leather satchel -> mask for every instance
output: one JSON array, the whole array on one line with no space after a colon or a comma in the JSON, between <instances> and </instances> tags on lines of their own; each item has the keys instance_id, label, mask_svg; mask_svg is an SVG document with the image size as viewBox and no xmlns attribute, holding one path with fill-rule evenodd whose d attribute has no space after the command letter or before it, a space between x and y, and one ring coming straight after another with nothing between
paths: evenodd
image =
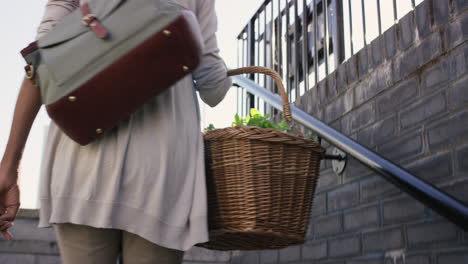
<instances>
[{"instance_id":1,"label":"leather satchel","mask_svg":"<svg viewBox=\"0 0 468 264\"><path fill-rule=\"evenodd\" d=\"M47 35L30 45L21 52L28 64L25 68L28 77L40 88L42 100L51 119L72 139L83 146L101 136L127 118L147 101L165 90L196 68L200 61L203 45L201 34L195 15L181 6L169 0L104 0L81 4L80 8L63 18Z\"/></svg>"}]
</instances>

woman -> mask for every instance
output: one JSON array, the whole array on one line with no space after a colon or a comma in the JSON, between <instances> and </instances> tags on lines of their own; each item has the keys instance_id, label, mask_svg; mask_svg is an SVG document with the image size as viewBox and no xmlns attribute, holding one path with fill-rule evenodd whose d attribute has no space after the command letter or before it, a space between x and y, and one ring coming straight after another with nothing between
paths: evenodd
<instances>
[{"instance_id":1,"label":"woman","mask_svg":"<svg viewBox=\"0 0 468 264\"><path fill-rule=\"evenodd\" d=\"M180 263L184 251L195 244L208 240L206 197L203 151L203 141L200 133L198 108L195 89L199 91L200 96L209 106L214 106L222 100L231 85L224 63L220 57L215 34L217 27L213 0L172 0L193 11L198 18L205 44L201 64L192 74L146 104L126 121L100 139L86 146L80 146L67 137L52 123L50 127L42 165L40 195L40 227L47 227L53 224L57 232L63 263L114 263L121 249L124 263ZM11 227L19 206L19 193L17 183L17 170L23 149L32 123L41 104L39 91L26 79L20 89L9 140L0 167L0 230L5 237L12 239L7 230ZM49 0L44 18L39 28L38 38L44 35L56 22L79 6L79 0Z\"/></svg>"}]
</instances>

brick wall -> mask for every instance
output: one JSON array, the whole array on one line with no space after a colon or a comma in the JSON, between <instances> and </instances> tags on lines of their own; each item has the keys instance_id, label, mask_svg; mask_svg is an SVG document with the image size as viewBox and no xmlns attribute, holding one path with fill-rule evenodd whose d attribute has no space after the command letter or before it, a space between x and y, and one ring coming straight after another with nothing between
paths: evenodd
<instances>
[{"instance_id":1,"label":"brick wall","mask_svg":"<svg viewBox=\"0 0 468 264\"><path fill-rule=\"evenodd\" d=\"M298 100L296 105L422 178L431 182L464 201L468 203L468 0L426 0L403 18L395 25L343 64L334 72ZM468 234L452 224L366 168L355 160L351 159L344 174L338 176L332 171L330 162L323 162L306 244L280 250L220 252L194 248L185 254L185 263L254 264L260 263L375 264L468 264ZM13 242L0 241L0 263L59 263L57 246L52 230L35 229L37 218L27 212L18 219L14 231L18 239Z\"/></svg>"}]
</instances>

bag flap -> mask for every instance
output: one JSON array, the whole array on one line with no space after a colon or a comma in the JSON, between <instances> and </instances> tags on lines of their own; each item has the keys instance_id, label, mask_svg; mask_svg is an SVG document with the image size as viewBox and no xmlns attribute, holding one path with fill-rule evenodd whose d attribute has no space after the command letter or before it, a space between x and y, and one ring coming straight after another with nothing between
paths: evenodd
<instances>
[{"instance_id":1,"label":"bag flap","mask_svg":"<svg viewBox=\"0 0 468 264\"><path fill-rule=\"evenodd\" d=\"M60 22L56 24L54 28L43 37L38 40L39 48L45 48L57 44L61 43L77 36L85 32L89 31L89 28L82 23L82 13L80 8L78 8L71 13L63 18ZM101 22L116 9L119 4L126 0L106 0L104 1L90 1L89 5L92 12Z\"/></svg>"}]
</instances>

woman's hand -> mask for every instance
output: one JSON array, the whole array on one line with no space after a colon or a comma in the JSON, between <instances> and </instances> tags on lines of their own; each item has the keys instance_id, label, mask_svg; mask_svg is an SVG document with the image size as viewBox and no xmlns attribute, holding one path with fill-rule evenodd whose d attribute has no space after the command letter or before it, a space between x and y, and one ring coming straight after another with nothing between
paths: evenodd
<instances>
[{"instance_id":1,"label":"woman's hand","mask_svg":"<svg viewBox=\"0 0 468 264\"><path fill-rule=\"evenodd\" d=\"M19 188L16 181L17 177L17 173L16 170L9 170L4 167L6 166L0 166L0 232L6 239L11 240L13 239L12 235L7 230L13 226L13 222L18 212L20 205L20 195Z\"/></svg>"}]
</instances>

